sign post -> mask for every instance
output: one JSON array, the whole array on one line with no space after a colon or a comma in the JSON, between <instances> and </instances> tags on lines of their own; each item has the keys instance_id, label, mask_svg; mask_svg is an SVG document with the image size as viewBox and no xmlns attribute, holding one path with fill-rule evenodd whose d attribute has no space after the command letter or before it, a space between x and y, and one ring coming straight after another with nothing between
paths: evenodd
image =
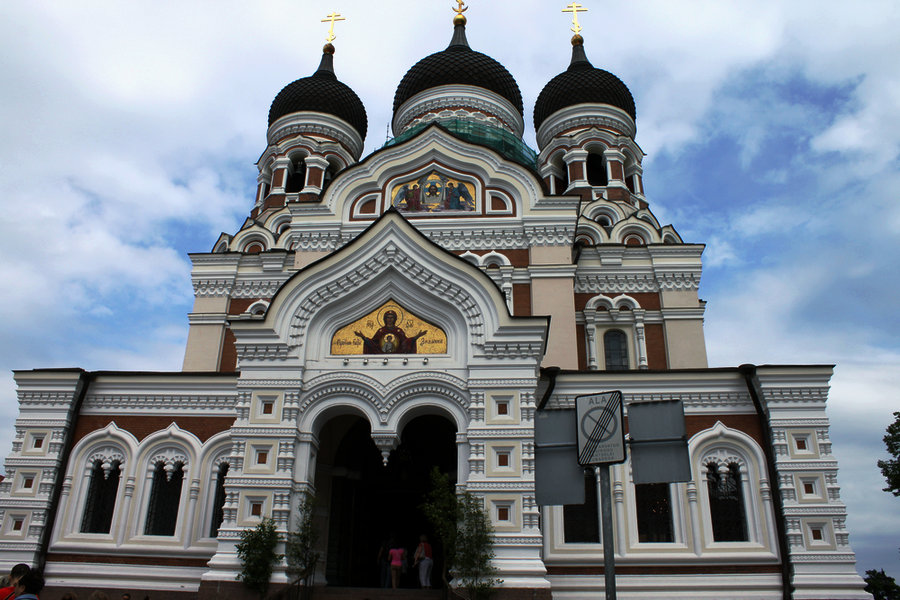
<instances>
[{"instance_id":1,"label":"sign post","mask_svg":"<svg viewBox=\"0 0 900 600\"><path fill-rule=\"evenodd\" d=\"M615 391L576 397L576 435L578 450L578 461L580 465L596 467L599 478L601 498L599 512L604 559L605 593L606 600L616 600L615 567L615 552L613 534L612 505L609 470L611 464L625 462L625 444L623 424L623 405L621 392Z\"/></svg>"}]
</instances>

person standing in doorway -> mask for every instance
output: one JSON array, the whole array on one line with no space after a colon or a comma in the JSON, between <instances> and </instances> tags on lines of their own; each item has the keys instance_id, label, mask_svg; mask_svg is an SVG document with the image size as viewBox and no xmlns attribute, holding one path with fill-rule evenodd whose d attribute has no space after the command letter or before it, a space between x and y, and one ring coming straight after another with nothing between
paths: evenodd
<instances>
[{"instance_id":1,"label":"person standing in doorway","mask_svg":"<svg viewBox=\"0 0 900 600\"><path fill-rule=\"evenodd\" d=\"M431 575L433 563L432 552L432 546L427 542L427 538L424 534L420 536L420 542L415 551L414 556L414 566L418 566L418 573L420 586L424 589L431 589Z\"/></svg>"},{"instance_id":2,"label":"person standing in doorway","mask_svg":"<svg viewBox=\"0 0 900 600\"><path fill-rule=\"evenodd\" d=\"M406 557L406 550L395 541L391 541L389 553L391 569L391 584L394 589L398 588Z\"/></svg>"}]
</instances>

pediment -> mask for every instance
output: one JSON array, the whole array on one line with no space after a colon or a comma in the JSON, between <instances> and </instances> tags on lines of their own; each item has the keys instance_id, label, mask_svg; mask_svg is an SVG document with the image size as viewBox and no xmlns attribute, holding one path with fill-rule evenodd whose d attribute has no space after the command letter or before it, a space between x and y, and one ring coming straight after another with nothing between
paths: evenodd
<instances>
[{"instance_id":1,"label":"pediment","mask_svg":"<svg viewBox=\"0 0 900 600\"><path fill-rule=\"evenodd\" d=\"M548 320L543 317L513 317L509 314L505 298L494 282L479 268L436 245L418 231L397 211L392 209L346 246L296 273L276 293L263 316L241 316L231 321L239 356L243 347L267 348L263 354L282 359L293 356L346 356L333 350L336 337L346 340L357 331L369 339L384 325L384 314L390 302L404 312L403 328L411 330L407 337L424 330L430 354L452 356L483 354L512 343L520 354L532 354L538 361L542 355ZM354 323L366 325L354 329ZM351 355L361 349L354 346Z\"/></svg>"}]
</instances>

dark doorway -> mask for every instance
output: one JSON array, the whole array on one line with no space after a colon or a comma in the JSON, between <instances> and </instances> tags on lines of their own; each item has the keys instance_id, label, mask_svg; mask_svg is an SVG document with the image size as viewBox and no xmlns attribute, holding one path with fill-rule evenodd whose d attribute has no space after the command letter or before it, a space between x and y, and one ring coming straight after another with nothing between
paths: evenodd
<instances>
[{"instance_id":1,"label":"dark doorway","mask_svg":"<svg viewBox=\"0 0 900 600\"><path fill-rule=\"evenodd\" d=\"M432 580L434 586L440 586L442 555L430 525L420 508L430 488L430 472L435 466L455 480L457 457L455 441L456 427L446 418L433 415L416 417L406 425L401 436L401 444L392 452L387 466L383 465L382 458L371 437L369 423L359 417L339 428L345 432L336 448L331 469L331 494L326 565L326 577L330 586L380 587L381 571L378 562L379 547L392 537L412 556L421 534L427 535L434 545L435 561ZM411 566L402 581L402 587L419 587Z\"/></svg>"}]
</instances>

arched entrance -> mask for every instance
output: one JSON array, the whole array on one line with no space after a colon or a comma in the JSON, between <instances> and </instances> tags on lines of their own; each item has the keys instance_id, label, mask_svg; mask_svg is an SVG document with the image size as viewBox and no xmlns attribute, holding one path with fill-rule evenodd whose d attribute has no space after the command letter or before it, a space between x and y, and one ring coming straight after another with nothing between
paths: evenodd
<instances>
[{"instance_id":1,"label":"arched entrance","mask_svg":"<svg viewBox=\"0 0 900 600\"><path fill-rule=\"evenodd\" d=\"M391 452L387 466L383 465L381 454L371 439L369 422L360 417L350 416L337 417L326 424L320 435L322 442L316 480L317 490L328 490L329 517L327 530L326 579L331 586L380 587L382 574L377 560L380 546L392 537L404 547L411 557L422 532L434 540L432 529L420 508L430 488L430 472L435 466L455 480L457 466L456 427L449 419L434 415L423 415L410 420L403 429L399 446ZM439 585L441 560L440 548L435 547L434 585ZM404 587L417 587L414 575L410 570L403 583Z\"/></svg>"}]
</instances>

